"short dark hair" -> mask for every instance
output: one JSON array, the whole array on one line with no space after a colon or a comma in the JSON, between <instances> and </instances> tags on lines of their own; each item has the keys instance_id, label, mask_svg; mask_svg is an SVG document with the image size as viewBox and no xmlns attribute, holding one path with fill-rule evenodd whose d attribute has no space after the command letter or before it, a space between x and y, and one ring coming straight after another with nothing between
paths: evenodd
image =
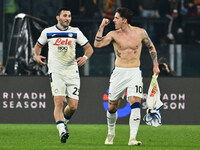
<instances>
[{"instance_id":1,"label":"short dark hair","mask_svg":"<svg viewBox=\"0 0 200 150\"><path fill-rule=\"evenodd\" d=\"M116 12L119 13L122 18L126 18L129 25L130 24L131 24L133 16L133 13L130 9L122 7L118 7L120 8L117 8Z\"/></svg>"},{"instance_id":2,"label":"short dark hair","mask_svg":"<svg viewBox=\"0 0 200 150\"><path fill-rule=\"evenodd\" d=\"M68 8L64 7L60 8L59 8L56 13L56 16L60 16L61 11L70 11L70 12L72 11Z\"/></svg>"}]
</instances>

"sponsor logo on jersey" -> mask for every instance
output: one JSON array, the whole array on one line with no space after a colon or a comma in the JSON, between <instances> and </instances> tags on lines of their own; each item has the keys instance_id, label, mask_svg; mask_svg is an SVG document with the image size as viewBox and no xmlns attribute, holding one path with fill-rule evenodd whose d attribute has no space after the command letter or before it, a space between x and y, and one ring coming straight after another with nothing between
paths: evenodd
<instances>
[{"instance_id":1,"label":"sponsor logo on jersey","mask_svg":"<svg viewBox=\"0 0 200 150\"><path fill-rule=\"evenodd\" d=\"M53 37L57 35L55 34L54 34L50 36L52 36Z\"/></svg>"},{"instance_id":2,"label":"sponsor logo on jersey","mask_svg":"<svg viewBox=\"0 0 200 150\"><path fill-rule=\"evenodd\" d=\"M73 37L73 34L71 33L68 34L69 37Z\"/></svg>"},{"instance_id":3,"label":"sponsor logo on jersey","mask_svg":"<svg viewBox=\"0 0 200 150\"><path fill-rule=\"evenodd\" d=\"M68 49L68 47L66 46L58 46L58 52L65 51L65 53Z\"/></svg>"},{"instance_id":4,"label":"sponsor logo on jersey","mask_svg":"<svg viewBox=\"0 0 200 150\"><path fill-rule=\"evenodd\" d=\"M154 97L155 93L156 95L157 86L158 85L154 86L154 87L151 92L150 97Z\"/></svg>"},{"instance_id":5,"label":"sponsor logo on jersey","mask_svg":"<svg viewBox=\"0 0 200 150\"><path fill-rule=\"evenodd\" d=\"M55 43L52 45L58 45L56 46L63 45L71 45L72 41L67 39L63 40L61 38L57 38L59 39L56 39Z\"/></svg>"}]
</instances>

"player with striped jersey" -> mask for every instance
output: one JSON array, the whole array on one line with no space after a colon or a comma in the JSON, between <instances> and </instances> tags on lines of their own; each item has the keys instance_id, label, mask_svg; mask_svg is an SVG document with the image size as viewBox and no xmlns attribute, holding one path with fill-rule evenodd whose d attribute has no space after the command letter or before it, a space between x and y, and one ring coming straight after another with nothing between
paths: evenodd
<instances>
[{"instance_id":1,"label":"player with striped jersey","mask_svg":"<svg viewBox=\"0 0 200 150\"><path fill-rule=\"evenodd\" d=\"M62 143L65 143L69 136L69 132L67 128L67 124L76 110L77 110L79 99L80 80L78 66L80 67L86 63L87 59L89 59L93 53L93 49L87 39L79 29L80 28L72 27L70 26L71 18L71 10L64 8L60 8L57 12L56 18L58 22L58 24L43 30L34 48L34 55L35 59L39 64L48 66L48 73L50 77L52 94L54 97L54 116L59 133L60 137ZM83 57L76 58L76 43L83 47L85 53ZM43 61L46 57L40 55L42 47L48 43L48 61L47 63ZM67 106L64 109L64 115L63 110L65 98L67 102Z\"/></svg>"}]
</instances>

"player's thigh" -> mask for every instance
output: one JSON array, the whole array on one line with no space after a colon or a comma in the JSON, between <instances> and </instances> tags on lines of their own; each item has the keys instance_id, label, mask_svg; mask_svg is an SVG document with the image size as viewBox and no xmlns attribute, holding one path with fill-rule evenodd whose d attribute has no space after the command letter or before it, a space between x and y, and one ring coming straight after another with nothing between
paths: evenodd
<instances>
[{"instance_id":1,"label":"player's thigh","mask_svg":"<svg viewBox=\"0 0 200 150\"><path fill-rule=\"evenodd\" d=\"M129 85L127 89L127 96L129 101L129 97L136 97L133 99L137 100L138 98L142 98L143 96L143 81L142 81L143 79L139 70L136 74L136 77L134 79L130 80Z\"/></svg>"},{"instance_id":2,"label":"player's thigh","mask_svg":"<svg viewBox=\"0 0 200 150\"><path fill-rule=\"evenodd\" d=\"M124 98L126 89L127 89L127 83L124 82L124 81L126 78L121 75L121 73L116 71L111 75L109 89L109 94L108 96L109 100L118 100L122 98Z\"/></svg>"},{"instance_id":3,"label":"player's thigh","mask_svg":"<svg viewBox=\"0 0 200 150\"><path fill-rule=\"evenodd\" d=\"M50 78L51 82L51 87L52 95L55 96L66 96L66 86L64 81L63 80L62 76L54 73L51 74L51 80Z\"/></svg>"},{"instance_id":4,"label":"player's thigh","mask_svg":"<svg viewBox=\"0 0 200 150\"><path fill-rule=\"evenodd\" d=\"M71 79L71 80L66 82L66 96L71 99L78 100L79 100L79 96L80 86L80 79L78 78L74 78L76 79Z\"/></svg>"}]
</instances>

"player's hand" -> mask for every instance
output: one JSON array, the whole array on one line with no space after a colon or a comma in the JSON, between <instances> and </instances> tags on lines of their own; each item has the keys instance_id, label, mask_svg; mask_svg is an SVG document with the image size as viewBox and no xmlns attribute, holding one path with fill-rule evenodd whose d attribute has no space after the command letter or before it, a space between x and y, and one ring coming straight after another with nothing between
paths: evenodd
<instances>
[{"instance_id":1,"label":"player's hand","mask_svg":"<svg viewBox=\"0 0 200 150\"><path fill-rule=\"evenodd\" d=\"M79 67L83 66L86 62L88 60L84 57L80 57L76 59L77 63Z\"/></svg>"},{"instance_id":2,"label":"player's hand","mask_svg":"<svg viewBox=\"0 0 200 150\"><path fill-rule=\"evenodd\" d=\"M160 71L159 67L157 66L159 65L154 65L153 72L154 74L159 75Z\"/></svg>"},{"instance_id":3,"label":"player's hand","mask_svg":"<svg viewBox=\"0 0 200 150\"><path fill-rule=\"evenodd\" d=\"M106 18L103 18L102 22L101 23L100 27L104 27L108 25L110 22L110 20Z\"/></svg>"},{"instance_id":4,"label":"player's hand","mask_svg":"<svg viewBox=\"0 0 200 150\"><path fill-rule=\"evenodd\" d=\"M37 63L39 63L41 65L47 65L47 63L43 62L42 59L46 59L46 57L38 55L35 55L34 57Z\"/></svg>"}]
</instances>

